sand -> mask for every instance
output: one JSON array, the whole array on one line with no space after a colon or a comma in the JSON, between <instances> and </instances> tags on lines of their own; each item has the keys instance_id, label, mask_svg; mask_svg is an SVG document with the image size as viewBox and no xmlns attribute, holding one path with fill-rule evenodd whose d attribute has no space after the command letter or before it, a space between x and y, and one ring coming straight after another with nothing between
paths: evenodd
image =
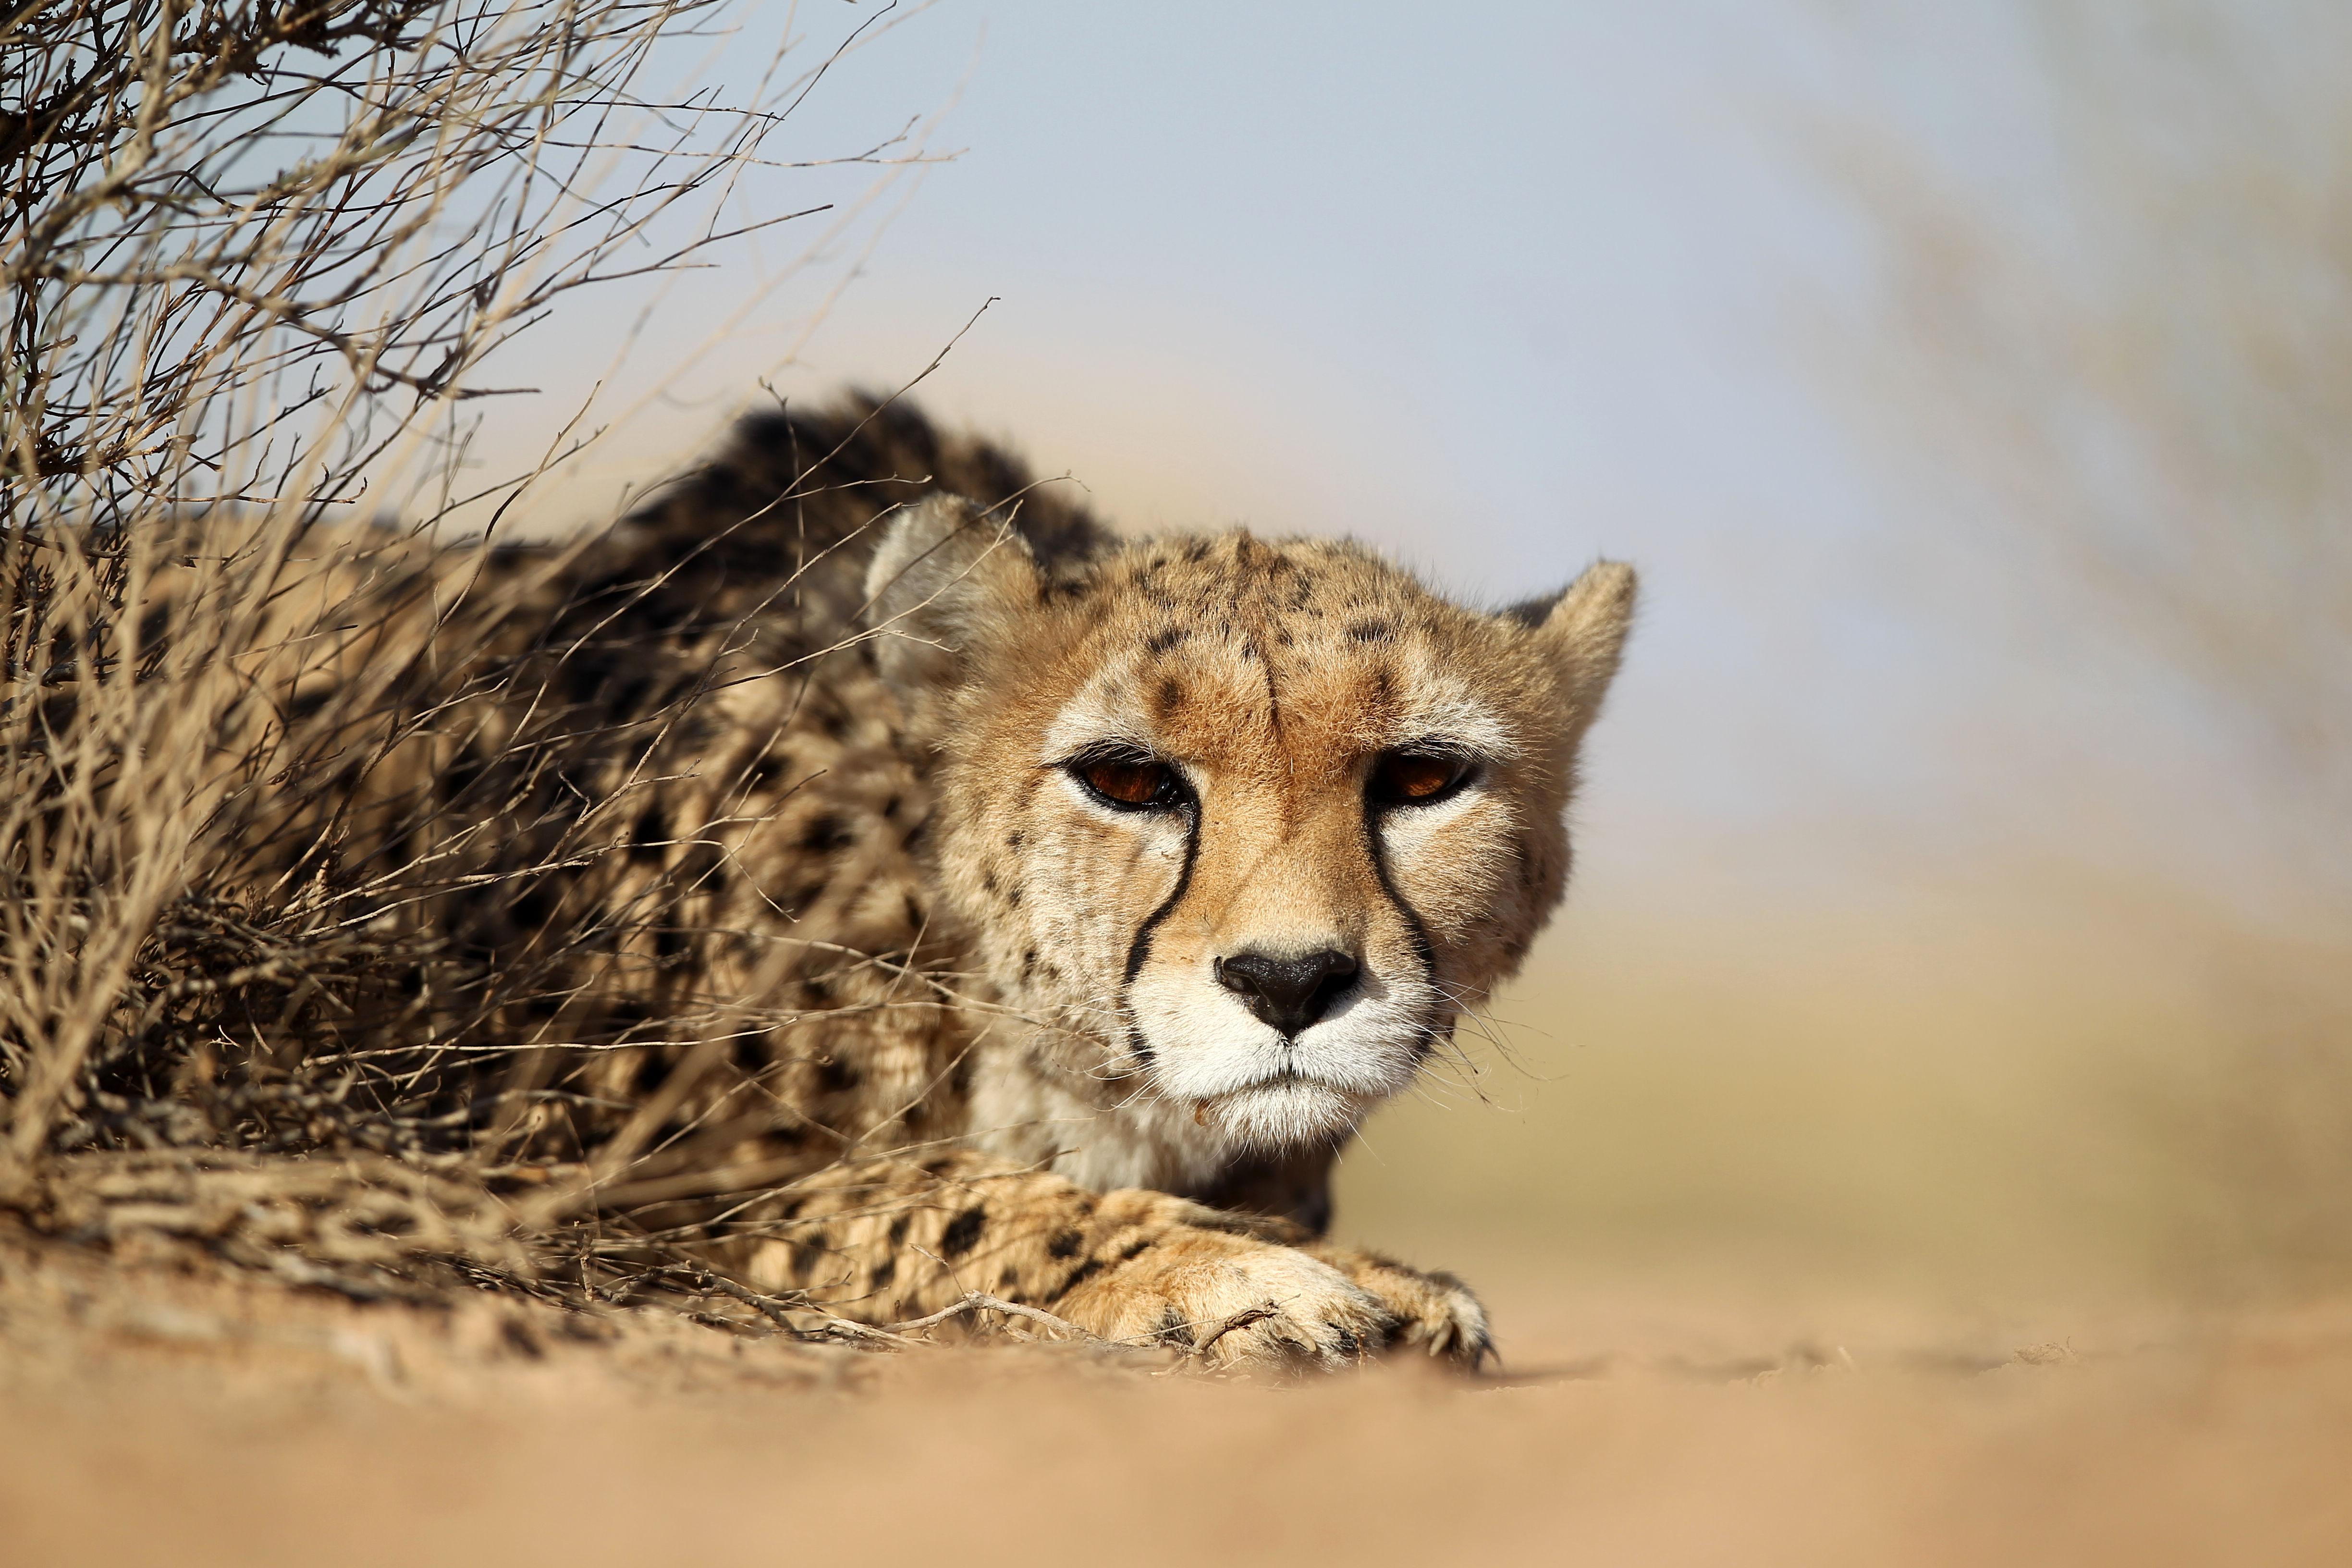
<instances>
[{"instance_id":1,"label":"sand","mask_svg":"<svg viewBox=\"0 0 2352 1568\"><path fill-rule=\"evenodd\" d=\"M491 1299L450 1314L16 1249L0 1271L0 1563L173 1564L544 1563L1580 1563L1643 1564L2338 1563L2352 1560L2352 1300L2218 1309L2088 1299L2017 1310L1722 1272L1608 1273L1567 1258L1523 1258L1485 1281L1511 1354L1503 1373L1471 1382L1402 1364L1288 1386L1105 1366L1060 1351L997 1344L897 1355L804 1349L633 1314L598 1324Z\"/></svg>"}]
</instances>

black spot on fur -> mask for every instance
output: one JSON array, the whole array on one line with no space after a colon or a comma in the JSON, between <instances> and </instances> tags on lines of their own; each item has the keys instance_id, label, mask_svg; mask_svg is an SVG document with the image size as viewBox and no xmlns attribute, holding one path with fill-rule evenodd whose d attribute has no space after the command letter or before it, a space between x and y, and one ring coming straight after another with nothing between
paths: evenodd
<instances>
[{"instance_id":1,"label":"black spot on fur","mask_svg":"<svg viewBox=\"0 0 2352 1568\"><path fill-rule=\"evenodd\" d=\"M799 840L800 847L814 853L829 854L855 842L855 831L834 814L824 813L814 817L806 825Z\"/></svg>"},{"instance_id":2,"label":"black spot on fur","mask_svg":"<svg viewBox=\"0 0 2352 1568\"><path fill-rule=\"evenodd\" d=\"M1129 1243L1118 1255L1118 1261L1124 1263L1148 1250L1156 1244L1157 1238L1148 1237Z\"/></svg>"},{"instance_id":3,"label":"black spot on fur","mask_svg":"<svg viewBox=\"0 0 2352 1568\"><path fill-rule=\"evenodd\" d=\"M1098 1258L1090 1259L1076 1268L1063 1281L1056 1294L1066 1294L1107 1268L1106 1261Z\"/></svg>"},{"instance_id":4,"label":"black spot on fur","mask_svg":"<svg viewBox=\"0 0 2352 1568\"><path fill-rule=\"evenodd\" d=\"M441 799L453 802L462 796L469 786L480 779L487 770L488 763L478 749L468 746L437 775L436 782Z\"/></svg>"},{"instance_id":5,"label":"black spot on fur","mask_svg":"<svg viewBox=\"0 0 2352 1568\"><path fill-rule=\"evenodd\" d=\"M1050 1239L1047 1246L1048 1256L1056 1259L1066 1259L1076 1255L1083 1245L1083 1236L1077 1229L1066 1228L1055 1233Z\"/></svg>"},{"instance_id":6,"label":"black spot on fur","mask_svg":"<svg viewBox=\"0 0 2352 1568\"><path fill-rule=\"evenodd\" d=\"M1185 694L1182 682L1173 676L1162 679L1158 689L1158 702L1163 718L1182 705Z\"/></svg>"},{"instance_id":7,"label":"black spot on fur","mask_svg":"<svg viewBox=\"0 0 2352 1568\"><path fill-rule=\"evenodd\" d=\"M1187 639L1190 634L1182 628L1170 626L1156 632L1146 641L1146 652L1154 658L1163 655Z\"/></svg>"},{"instance_id":8,"label":"black spot on fur","mask_svg":"<svg viewBox=\"0 0 2352 1568\"><path fill-rule=\"evenodd\" d=\"M659 860L669 836L664 812L657 804L647 808L637 819L632 829L629 857L633 861L645 862Z\"/></svg>"},{"instance_id":9,"label":"black spot on fur","mask_svg":"<svg viewBox=\"0 0 2352 1568\"><path fill-rule=\"evenodd\" d=\"M518 931L533 931L544 927L552 910L555 901L552 892L542 883L535 883L509 905L510 918Z\"/></svg>"},{"instance_id":10,"label":"black spot on fur","mask_svg":"<svg viewBox=\"0 0 2352 1568\"><path fill-rule=\"evenodd\" d=\"M819 1064L816 1078L818 1086L822 1091L834 1094L845 1093L858 1087L863 1081L862 1075L854 1065L838 1058L833 1058Z\"/></svg>"},{"instance_id":11,"label":"black spot on fur","mask_svg":"<svg viewBox=\"0 0 2352 1568\"><path fill-rule=\"evenodd\" d=\"M1395 636L1395 630L1390 623L1377 619L1367 619L1353 623L1347 629L1346 635L1352 642L1366 643L1387 640Z\"/></svg>"},{"instance_id":12,"label":"black spot on fur","mask_svg":"<svg viewBox=\"0 0 2352 1568\"><path fill-rule=\"evenodd\" d=\"M1195 1343L1194 1337L1187 1321L1174 1305L1166 1308L1153 1336L1158 1341L1191 1348Z\"/></svg>"},{"instance_id":13,"label":"black spot on fur","mask_svg":"<svg viewBox=\"0 0 2352 1568\"><path fill-rule=\"evenodd\" d=\"M894 1219L887 1232L887 1244L895 1248L904 1243L910 1225L911 1215L902 1214Z\"/></svg>"},{"instance_id":14,"label":"black spot on fur","mask_svg":"<svg viewBox=\"0 0 2352 1568\"><path fill-rule=\"evenodd\" d=\"M953 1259L969 1253L979 1239L985 1226L986 1215L984 1209L974 1206L956 1215L943 1230L940 1238L939 1248L943 1258Z\"/></svg>"},{"instance_id":15,"label":"black spot on fur","mask_svg":"<svg viewBox=\"0 0 2352 1568\"><path fill-rule=\"evenodd\" d=\"M896 1258L886 1258L873 1267L869 1287L876 1289L886 1288L895 1279Z\"/></svg>"}]
</instances>

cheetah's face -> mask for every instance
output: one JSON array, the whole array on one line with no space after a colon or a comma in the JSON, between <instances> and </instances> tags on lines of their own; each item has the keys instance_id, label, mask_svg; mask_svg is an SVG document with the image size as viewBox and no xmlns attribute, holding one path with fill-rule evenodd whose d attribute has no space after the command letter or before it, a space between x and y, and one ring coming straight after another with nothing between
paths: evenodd
<instances>
[{"instance_id":1,"label":"cheetah's face","mask_svg":"<svg viewBox=\"0 0 2352 1568\"><path fill-rule=\"evenodd\" d=\"M1489 616L1440 601L1402 573L1352 547L1307 542L1270 545L1244 533L1133 545L1068 581L1049 582L1013 538L953 503L933 502L898 521L877 553L873 595L893 637L877 650L919 733L938 744L941 872L993 979L1013 1003L1087 1043L1072 1065L1179 1108L1230 1147L1277 1148L1345 1134L1370 1108L1407 1085L1463 1011L1515 968L1563 889L1569 858L1563 821L1577 743L1612 672L1631 606L1631 573L1599 567L1549 612Z\"/></svg>"}]
</instances>

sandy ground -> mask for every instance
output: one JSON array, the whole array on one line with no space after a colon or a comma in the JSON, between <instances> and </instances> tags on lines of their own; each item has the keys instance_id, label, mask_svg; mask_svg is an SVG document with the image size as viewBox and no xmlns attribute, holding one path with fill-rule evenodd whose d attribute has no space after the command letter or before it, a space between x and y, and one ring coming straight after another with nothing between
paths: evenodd
<instances>
[{"instance_id":1,"label":"sandy ground","mask_svg":"<svg viewBox=\"0 0 2352 1568\"><path fill-rule=\"evenodd\" d=\"M1559 1261L1525 1260L1485 1281L1513 1355L1507 1374L1470 1384L1401 1365L1294 1387L1158 1376L1016 1346L884 1356L744 1342L673 1321L589 1325L488 1300L453 1316L130 1271L90 1260L29 1268L22 1252L0 1258L0 1563L184 1564L710 1562L1580 1563L1659 1564L2352 1563L2352 1300L2204 1314L2125 1301L2013 1313L1811 1287L1767 1292L1738 1279L1595 1279Z\"/></svg>"}]
</instances>

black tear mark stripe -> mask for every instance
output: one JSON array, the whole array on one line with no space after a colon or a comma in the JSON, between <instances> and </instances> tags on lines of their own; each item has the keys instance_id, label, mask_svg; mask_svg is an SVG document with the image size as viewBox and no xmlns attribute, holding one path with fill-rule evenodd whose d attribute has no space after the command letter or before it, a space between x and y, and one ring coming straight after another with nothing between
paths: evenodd
<instances>
[{"instance_id":1,"label":"black tear mark stripe","mask_svg":"<svg viewBox=\"0 0 2352 1568\"><path fill-rule=\"evenodd\" d=\"M1364 819L1367 845L1379 886L1407 924L1413 949L1433 994L1437 990L1433 948L1422 917L1398 889L1388 863L1384 843L1376 820L1376 815L1368 802ZM1416 1058L1433 1052L1432 1029L1426 1026L1416 1037L1413 1047ZM1434 1024L1434 1005L1426 1024Z\"/></svg>"},{"instance_id":2,"label":"black tear mark stripe","mask_svg":"<svg viewBox=\"0 0 2352 1568\"><path fill-rule=\"evenodd\" d=\"M1148 1065L1152 1053L1136 1024L1131 1005L1131 987L1143 964L1148 961L1155 931L1184 897L1194 865L1202 827L1202 807L1196 796L1189 805L1184 850L1177 881L1170 895L1141 922L1129 950L1117 998L1117 1008L1130 1053L1139 1063Z\"/></svg>"}]
</instances>

